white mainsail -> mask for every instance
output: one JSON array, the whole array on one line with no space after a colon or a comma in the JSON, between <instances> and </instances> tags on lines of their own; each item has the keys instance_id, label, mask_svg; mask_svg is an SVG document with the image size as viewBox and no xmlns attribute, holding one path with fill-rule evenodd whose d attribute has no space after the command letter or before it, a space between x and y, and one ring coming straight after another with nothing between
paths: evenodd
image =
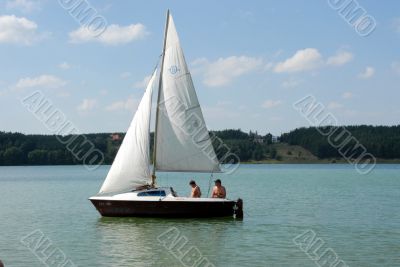
<instances>
[{"instance_id":1,"label":"white mainsail","mask_svg":"<svg viewBox=\"0 0 400 267\"><path fill-rule=\"evenodd\" d=\"M184 56L171 14L169 15L166 35L164 60L162 78L162 85L159 96L158 109L159 107L156 129L156 170L165 171L170 171L209 172L220 172L219 163L212 145L211 141L202 113L191 77Z\"/></svg>"},{"instance_id":2,"label":"white mainsail","mask_svg":"<svg viewBox=\"0 0 400 267\"><path fill-rule=\"evenodd\" d=\"M119 149L117 154L99 193L105 193L118 192L130 190L143 185L150 184L151 180L150 163L150 123L151 109L152 93L156 78L156 71L155 71L149 82L147 87L129 128Z\"/></svg>"}]
</instances>

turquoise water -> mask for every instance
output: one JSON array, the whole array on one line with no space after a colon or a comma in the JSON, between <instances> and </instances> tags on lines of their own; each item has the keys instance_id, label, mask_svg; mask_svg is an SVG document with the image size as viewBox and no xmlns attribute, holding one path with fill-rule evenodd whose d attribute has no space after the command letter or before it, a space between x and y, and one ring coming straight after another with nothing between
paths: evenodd
<instances>
[{"instance_id":1,"label":"turquoise water","mask_svg":"<svg viewBox=\"0 0 400 267\"><path fill-rule=\"evenodd\" d=\"M297 236L307 231L315 233L314 240L320 239L324 246L315 254L320 256L325 249L330 249L349 266L400 266L400 165L379 165L369 175L359 175L351 165L242 165L233 175L219 175L227 189L229 198L243 197L244 201L245 217L243 221L228 219L180 219L102 218L87 199L98 191L109 166L103 166L91 172L80 166L28 167L0 167L0 259L8 266L58 266L62 261L68 266L120 266L191 266L198 255L200 266L206 266L207 261L217 266L319 266L292 241ZM188 180L194 177L205 194L208 189L210 175L197 175L165 173L159 175L159 184L164 185L173 185L180 195L189 195L189 191ZM165 239L171 233L187 243L178 251L179 244L169 250L171 242ZM45 258L57 249L65 257L51 262L52 257ZM182 257L182 253L190 249L199 253L191 262L190 256ZM24 237L30 234L30 239Z\"/></svg>"}]
</instances>

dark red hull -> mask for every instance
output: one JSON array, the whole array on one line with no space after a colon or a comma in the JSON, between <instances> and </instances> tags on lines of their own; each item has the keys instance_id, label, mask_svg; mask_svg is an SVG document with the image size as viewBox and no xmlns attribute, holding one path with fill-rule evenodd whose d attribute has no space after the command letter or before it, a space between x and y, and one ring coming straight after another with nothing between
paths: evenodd
<instances>
[{"instance_id":1,"label":"dark red hull","mask_svg":"<svg viewBox=\"0 0 400 267\"><path fill-rule=\"evenodd\" d=\"M230 216L238 218L243 218L242 200L234 201L226 201L222 202L208 201L195 202L191 201L127 201L105 200L97 200L91 199L91 201L102 216L111 217L182 217L186 218L215 217L226 217Z\"/></svg>"}]
</instances>

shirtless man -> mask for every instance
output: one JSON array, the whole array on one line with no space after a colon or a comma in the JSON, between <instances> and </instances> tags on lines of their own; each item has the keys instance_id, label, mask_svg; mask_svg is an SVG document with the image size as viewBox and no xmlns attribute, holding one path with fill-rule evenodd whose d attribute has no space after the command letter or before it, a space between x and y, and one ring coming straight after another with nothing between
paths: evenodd
<instances>
[{"instance_id":1,"label":"shirtless man","mask_svg":"<svg viewBox=\"0 0 400 267\"><path fill-rule=\"evenodd\" d=\"M218 179L214 181L215 183L215 185L212 192L212 198L225 198L226 196L226 190L224 186L222 186L221 181L222 180Z\"/></svg>"},{"instance_id":2,"label":"shirtless man","mask_svg":"<svg viewBox=\"0 0 400 267\"><path fill-rule=\"evenodd\" d=\"M201 191L199 186L197 186L194 180L191 180L189 184L192 188L191 192L191 196L189 197L196 198L200 198L201 196Z\"/></svg>"}]
</instances>

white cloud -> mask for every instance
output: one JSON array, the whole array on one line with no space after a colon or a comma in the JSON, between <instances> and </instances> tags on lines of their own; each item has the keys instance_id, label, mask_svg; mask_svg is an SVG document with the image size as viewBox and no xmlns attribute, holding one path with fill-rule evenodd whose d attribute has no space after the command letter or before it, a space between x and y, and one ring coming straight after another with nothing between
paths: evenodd
<instances>
[{"instance_id":1,"label":"white cloud","mask_svg":"<svg viewBox=\"0 0 400 267\"><path fill-rule=\"evenodd\" d=\"M266 100L262 105L263 108L267 108L267 109L276 107L282 104L282 101L280 100Z\"/></svg>"},{"instance_id":2,"label":"white cloud","mask_svg":"<svg viewBox=\"0 0 400 267\"><path fill-rule=\"evenodd\" d=\"M283 49L279 49L273 53L272 57L276 58L280 56L282 53L283 55L284 50Z\"/></svg>"},{"instance_id":3,"label":"white cloud","mask_svg":"<svg viewBox=\"0 0 400 267\"><path fill-rule=\"evenodd\" d=\"M366 79L371 78L374 74L375 73L375 69L373 67L367 66L369 67L366 67L364 71L357 76L362 79Z\"/></svg>"},{"instance_id":4,"label":"white cloud","mask_svg":"<svg viewBox=\"0 0 400 267\"><path fill-rule=\"evenodd\" d=\"M351 92L345 92L342 94L342 98L347 99L349 99L353 97L353 93Z\"/></svg>"},{"instance_id":5,"label":"white cloud","mask_svg":"<svg viewBox=\"0 0 400 267\"><path fill-rule=\"evenodd\" d=\"M302 83L304 81L300 80L291 79L284 81L283 81L281 85L282 87L287 88L292 88L296 87Z\"/></svg>"},{"instance_id":6,"label":"white cloud","mask_svg":"<svg viewBox=\"0 0 400 267\"><path fill-rule=\"evenodd\" d=\"M274 66L274 71L278 73L287 72L291 73L295 72L299 72L312 70L316 69L322 65L322 57L318 50L314 48L307 48L302 50L299 50L291 57L282 62L277 63L275 67Z\"/></svg>"},{"instance_id":7,"label":"white cloud","mask_svg":"<svg viewBox=\"0 0 400 267\"><path fill-rule=\"evenodd\" d=\"M44 74L36 77L32 77L22 78L18 81L15 87L19 89L29 88L33 87L52 88L58 88L64 86L67 82L55 76L51 75Z\"/></svg>"},{"instance_id":8,"label":"white cloud","mask_svg":"<svg viewBox=\"0 0 400 267\"><path fill-rule=\"evenodd\" d=\"M114 102L105 108L108 111L113 111L124 110L135 111L137 108L139 104L139 100L132 98L134 97L130 97L126 100L123 100Z\"/></svg>"},{"instance_id":9,"label":"white cloud","mask_svg":"<svg viewBox=\"0 0 400 267\"><path fill-rule=\"evenodd\" d=\"M263 69L264 71L268 71L272 69L274 67L274 63L273 62L269 62L265 64Z\"/></svg>"},{"instance_id":10,"label":"white cloud","mask_svg":"<svg viewBox=\"0 0 400 267\"><path fill-rule=\"evenodd\" d=\"M97 100L95 99L83 99L82 103L77 107L77 110L82 112L89 111L93 109L97 106Z\"/></svg>"},{"instance_id":11,"label":"white cloud","mask_svg":"<svg viewBox=\"0 0 400 267\"><path fill-rule=\"evenodd\" d=\"M66 62L63 62L59 64L58 67L62 69L66 70L71 68L71 65Z\"/></svg>"},{"instance_id":12,"label":"white cloud","mask_svg":"<svg viewBox=\"0 0 400 267\"><path fill-rule=\"evenodd\" d=\"M400 62L393 62L391 65L392 69L395 73L400 74Z\"/></svg>"},{"instance_id":13,"label":"white cloud","mask_svg":"<svg viewBox=\"0 0 400 267\"><path fill-rule=\"evenodd\" d=\"M345 64L351 61L353 58L354 57L352 53L345 51L339 51L336 55L332 56L327 59L327 65L336 66L340 66Z\"/></svg>"},{"instance_id":14,"label":"white cloud","mask_svg":"<svg viewBox=\"0 0 400 267\"><path fill-rule=\"evenodd\" d=\"M15 9L19 10L24 13L29 13L35 11L40 10L40 4L41 6L40 0L8 0L6 3L6 8L9 9Z\"/></svg>"},{"instance_id":15,"label":"white cloud","mask_svg":"<svg viewBox=\"0 0 400 267\"><path fill-rule=\"evenodd\" d=\"M38 27L36 23L27 19L23 17L17 17L14 15L5 15L0 17L0 43L7 43L25 45L30 45L37 41L38 41L45 37L45 34L40 34L36 31Z\"/></svg>"},{"instance_id":16,"label":"white cloud","mask_svg":"<svg viewBox=\"0 0 400 267\"><path fill-rule=\"evenodd\" d=\"M343 107L343 105L337 102L336 102L333 101L329 103L327 107L329 108L327 109L338 109L342 107Z\"/></svg>"},{"instance_id":17,"label":"white cloud","mask_svg":"<svg viewBox=\"0 0 400 267\"><path fill-rule=\"evenodd\" d=\"M151 78L151 75L147 75L149 76L143 77L145 78L141 81L134 83L134 88L146 88Z\"/></svg>"},{"instance_id":18,"label":"white cloud","mask_svg":"<svg viewBox=\"0 0 400 267\"><path fill-rule=\"evenodd\" d=\"M126 26L120 26L116 24L109 25L105 31L101 35L96 37L88 28L89 27L82 26L76 30L69 33L70 41L72 43L98 42L108 45L115 45L124 44L144 38L148 33L144 25L139 23L137 24L133 24Z\"/></svg>"},{"instance_id":19,"label":"white cloud","mask_svg":"<svg viewBox=\"0 0 400 267\"><path fill-rule=\"evenodd\" d=\"M192 64L197 68L194 72L199 72L203 74L203 83L210 87L216 87L228 85L230 83L236 78L262 67L262 59L258 58L243 56L232 56L225 58L220 58L214 62L210 62L206 59L202 58L195 60Z\"/></svg>"}]
</instances>

